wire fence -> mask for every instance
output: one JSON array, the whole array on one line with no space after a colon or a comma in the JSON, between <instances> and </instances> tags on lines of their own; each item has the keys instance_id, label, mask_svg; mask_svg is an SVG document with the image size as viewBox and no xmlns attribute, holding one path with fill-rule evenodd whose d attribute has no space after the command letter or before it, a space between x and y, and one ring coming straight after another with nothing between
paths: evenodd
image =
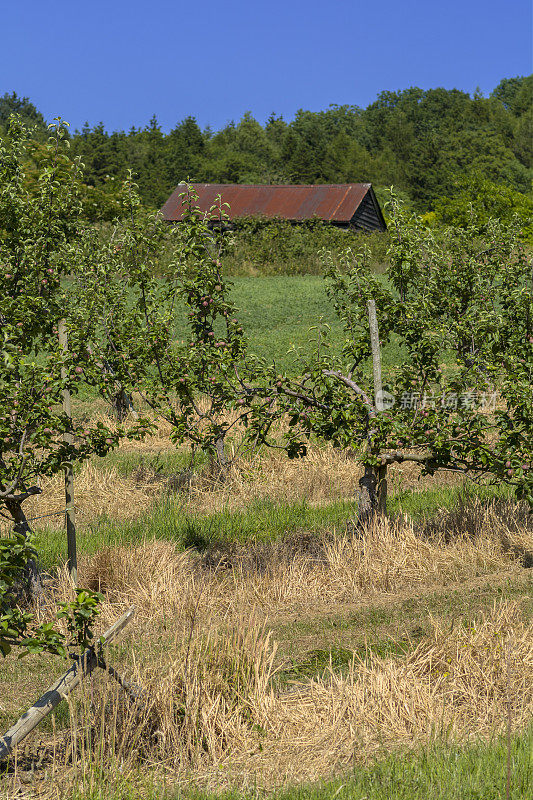
<instances>
[{"instance_id":1,"label":"wire fence","mask_svg":"<svg viewBox=\"0 0 533 800\"><path fill-rule=\"evenodd\" d=\"M46 518L60 516L65 516L65 527L66 525L66 520L67 510L66 508L59 511L44 514L33 517L27 518L27 522L29 523ZM13 530L14 525L14 521L2 515L3 519L0 519L0 535Z\"/></svg>"}]
</instances>

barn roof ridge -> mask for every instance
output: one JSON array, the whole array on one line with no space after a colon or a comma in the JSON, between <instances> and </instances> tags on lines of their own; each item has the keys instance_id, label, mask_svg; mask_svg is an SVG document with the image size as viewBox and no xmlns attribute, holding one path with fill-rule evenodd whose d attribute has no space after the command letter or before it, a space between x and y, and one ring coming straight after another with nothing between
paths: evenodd
<instances>
[{"instance_id":1,"label":"barn roof ridge","mask_svg":"<svg viewBox=\"0 0 533 800\"><path fill-rule=\"evenodd\" d=\"M177 188L186 185L195 186L193 185L211 186L240 187L267 188L278 188L282 187L294 189L303 188L341 187L352 186L372 186L371 182L358 182L336 183L302 184L255 184L233 183L219 183L196 181L192 181L188 183L186 182L179 183Z\"/></svg>"}]
</instances>

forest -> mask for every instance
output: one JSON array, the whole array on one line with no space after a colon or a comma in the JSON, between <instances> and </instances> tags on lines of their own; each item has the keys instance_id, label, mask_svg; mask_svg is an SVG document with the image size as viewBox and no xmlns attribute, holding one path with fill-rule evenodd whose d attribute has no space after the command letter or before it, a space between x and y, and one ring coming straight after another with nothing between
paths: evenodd
<instances>
[{"instance_id":1,"label":"forest","mask_svg":"<svg viewBox=\"0 0 533 800\"><path fill-rule=\"evenodd\" d=\"M503 79L487 98L477 91L471 95L460 90L408 88L402 91L383 91L366 109L353 105L333 105L322 111L298 110L290 122L273 113L263 126L248 112L238 121L229 121L221 130L201 129L194 117L186 116L165 134L155 114L144 128L132 128L128 131L107 131L103 122L70 132L72 155L79 155L85 167L84 181L91 190L86 205L89 216L114 218L116 210L113 199L128 169L133 170L144 205L159 208L180 181L223 183L321 183L372 182L381 201L388 186L392 185L417 213L435 212L466 191L472 196L472 187L489 182L504 204L519 208L526 206L532 178L532 113L533 75ZM0 97L0 132L13 112L19 113L25 123L35 126L35 140L46 140L47 130L43 115L30 100L12 92Z\"/></svg>"}]
</instances>

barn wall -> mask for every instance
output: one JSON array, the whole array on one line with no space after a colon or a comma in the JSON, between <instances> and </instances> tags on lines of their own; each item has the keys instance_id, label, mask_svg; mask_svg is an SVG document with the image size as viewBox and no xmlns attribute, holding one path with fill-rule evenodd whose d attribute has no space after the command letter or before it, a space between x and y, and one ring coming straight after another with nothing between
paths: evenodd
<instances>
[{"instance_id":1,"label":"barn wall","mask_svg":"<svg viewBox=\"0 0 533 800\"><path fill-rule=\"evenodd\" d=\"M382 231L386 230L382 217L377 208L373 197L373 193L370 189L366 194L350 222L350 227L367 231Z\"/></svg>"}]
</instances>

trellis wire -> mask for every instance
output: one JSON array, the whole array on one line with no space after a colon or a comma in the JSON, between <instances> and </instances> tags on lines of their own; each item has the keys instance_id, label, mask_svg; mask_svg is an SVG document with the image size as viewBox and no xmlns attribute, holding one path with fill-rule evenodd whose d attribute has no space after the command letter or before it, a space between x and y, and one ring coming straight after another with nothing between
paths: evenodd
<instances>
[{"instance_id":1,"label":"trellis wire","mask_svg":"<svg viewBox=\"0 0 533 800\"><path fill-rule=\"evenodd\" d=\"M48 513L31 518L27 518L27 522L30 522L49 517L64 515L66 519L67 509L65 509L60 511ZM0 524L7 528L7 527L12 525L14 521L8 521L3 523L0 522Z\"/></svg>"}]
</instances>

